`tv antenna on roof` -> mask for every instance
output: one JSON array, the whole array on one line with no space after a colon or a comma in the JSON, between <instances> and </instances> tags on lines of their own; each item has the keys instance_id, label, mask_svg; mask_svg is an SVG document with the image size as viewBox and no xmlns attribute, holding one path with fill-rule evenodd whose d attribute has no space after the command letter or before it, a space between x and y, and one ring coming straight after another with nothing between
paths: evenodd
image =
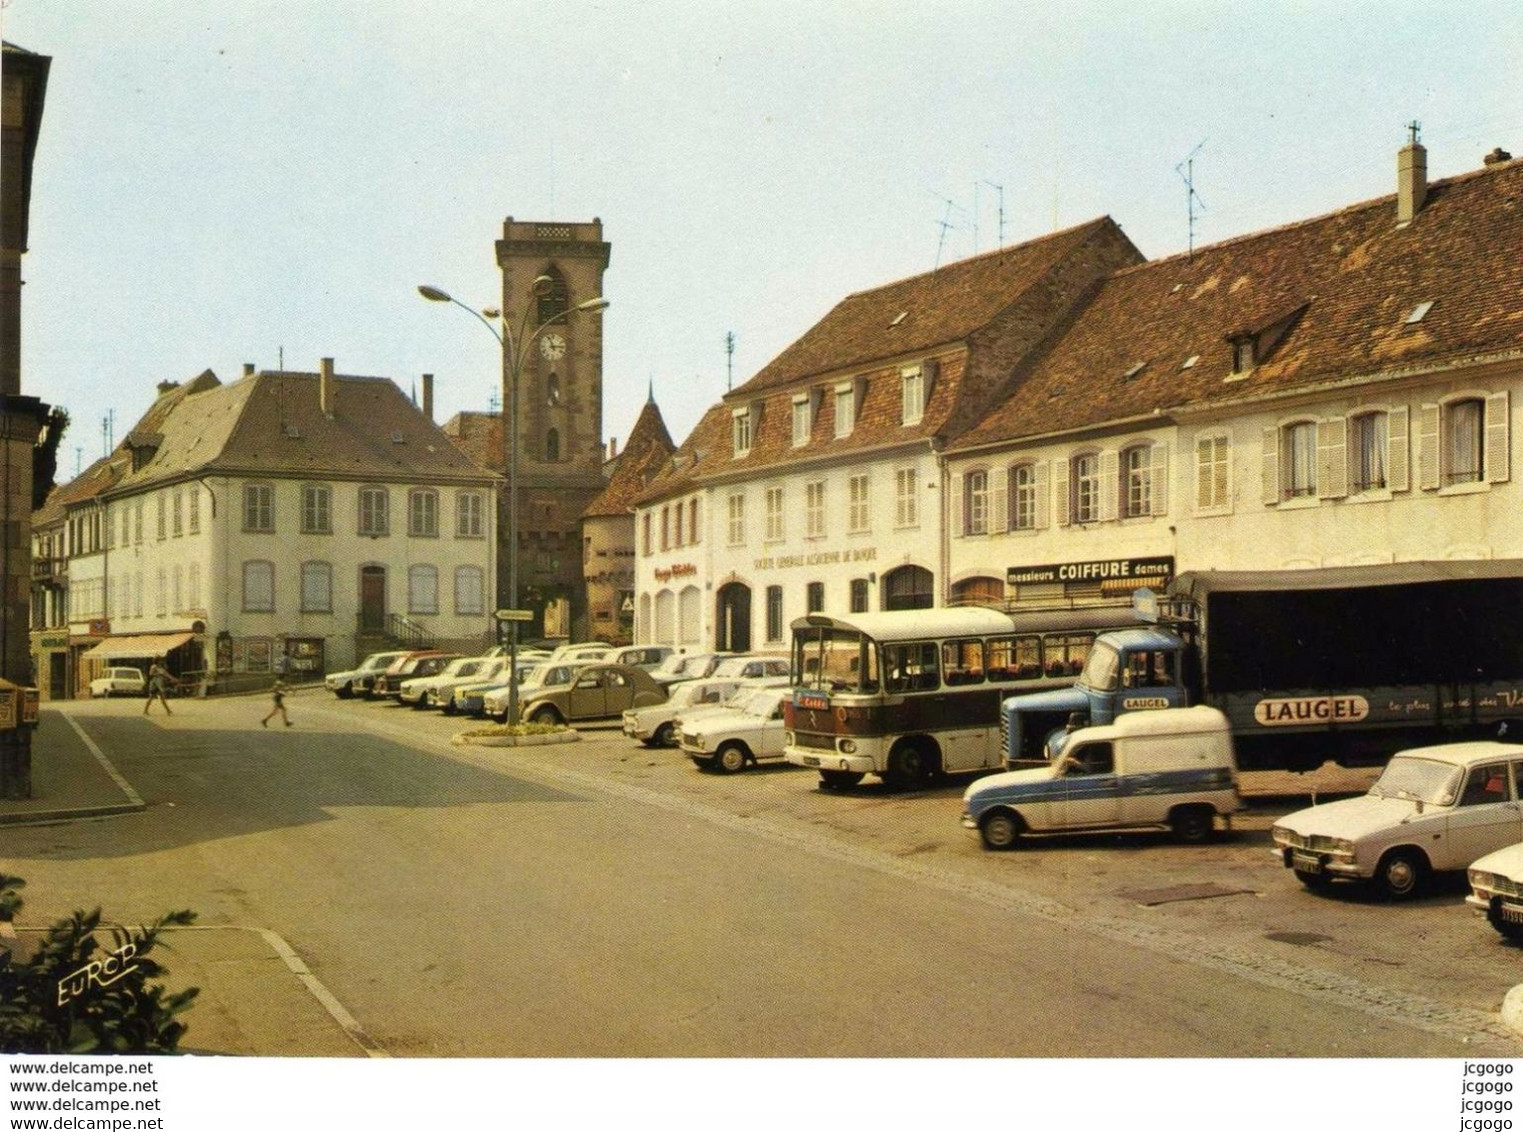
<instances>
[{"instance_id":1,"label":"tv antenna on roof","mask_svg":"<svg viewBox=\"0 0 1523 1132\"><path fill-rule=\"evenodd\" d=\"M732 387L733 371L733 359L735 348L735 335L732 330L726 334L725 343L727 359L727 379L726 388L728 392Z\"/></svg>"},{"instance_id":2,"label":"tv antenna on roof","mask_svg":"<svg viewBox=\"0 0 1523 1132\"><path fill-rule=\"evenodd\" d=\"M1202 150L1206 139L1203 139L1176 168L1176 172L1180 175L1187 189L1188 235L1188 256L1193 259L1193 251L1197 203L1202 212L1207 208L1193 187L1193 162L1196 155Z\"/></svg>"},{"instance_id":3,"label":"tv antenna on roof","mask_svg":"<svg viewBox=\"0 0 1523 1132\"><path fill-rule=\"evenodd\" d=\"M997 196L998 246L1002 248L1004 243L1005 215L1003 192L1003 186L984 179L981 183L995 189ZM975 213L977 212L977 199L979 183L975 183ZM975 252L977 251L977 219L975 214Z\"/></svg>"},{"instance_id":4,"label":"tv antenna on roof","mask_svg":"<svg viewBox=\"0 0 1523 1132\"><path fill-rule=\"evenodd\" d=\"M957 226L951 222L952 210L965 211L951 199L943 197L933 192L932 195L943 202L945 206L942 219L937 222L940 230L934 270L939 269L940 262L945 244L947 232Z\"/></svg>"}]
</instances>

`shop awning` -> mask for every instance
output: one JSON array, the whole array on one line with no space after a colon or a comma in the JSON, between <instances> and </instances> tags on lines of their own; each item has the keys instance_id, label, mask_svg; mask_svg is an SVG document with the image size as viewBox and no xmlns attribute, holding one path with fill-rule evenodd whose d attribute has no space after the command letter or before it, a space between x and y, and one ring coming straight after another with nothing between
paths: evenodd
<instances>
[{"instance_id":1,"label":"shop awning","mask_svg":"<svg viewBox=\"0 0 1523 1132\"><path fill-rule=\"evenodd\" d=\"M83 654L86 658L98 660L109 660L121 658L154 658L165 657L170 651L183 645L193 638L193 632L166 634L128 635L108 638Z\"/></svg>"}]
</instances>

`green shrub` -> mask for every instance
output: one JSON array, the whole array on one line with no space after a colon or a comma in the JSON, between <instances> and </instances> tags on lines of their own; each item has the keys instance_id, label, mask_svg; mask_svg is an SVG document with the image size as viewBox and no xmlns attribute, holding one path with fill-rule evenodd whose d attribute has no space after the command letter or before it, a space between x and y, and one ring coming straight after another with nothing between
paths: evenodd
<instances>
[{"instance_id":1,"label":"green shrub","mask_svg":"<svg viewBox=\"0 0 1523 1132\"><path fill-rule=\"evenodd\" d=\"M163 928L193 923L196 915L188 909L169 913L151 925L132 930L111 925L112 947L103 949L94 936L101 930L101 909L88 913L78 911L51 926L30 957L18 962L9 950L0 950L0 1053L173 1053L187 1028L177 1017L189 1008L200 991L195 987L169 995L161 983L150 983L166 972L151 956ZM25 881L0 874L0 920L10 921L23 902L18 892Z\"/></svg>"}]
</instances>

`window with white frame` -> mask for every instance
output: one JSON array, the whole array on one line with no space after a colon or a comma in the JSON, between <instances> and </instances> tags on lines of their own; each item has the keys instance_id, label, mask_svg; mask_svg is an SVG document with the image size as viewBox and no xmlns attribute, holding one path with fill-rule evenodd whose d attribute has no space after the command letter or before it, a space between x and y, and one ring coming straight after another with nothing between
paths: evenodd
<instances>
[{"instance_id":1,"label":"window with white frame","mask_svg":"<svg viewBox=\"0 0 1523 1132\"><path fill-rule=\"evenodd\" d=\"M1484 402L1477 397L1447 403L1443 408L1442 457L1442 483L1446 485L1481 482L1484 468L1483 461L1485 426Z\"/></svg>"},{"instance_id":2,"label":"window with white frame","mask_svg":"<svg viewBox=\"0 0 1523 1132\"><path fill-rule=\"evenodd\" d=\"M806 536L810 538L824 537L825 532L825 485L823 481L812 481L806 485Z\"/></svg>"},{"instance_id":3,"label":"window with white frame","mask_svg":"<svg viewBox=\"0 0 1523 1132\"><path fill-rule=\"evenodd\" d=\"M144 502L141 498L134 502L133 515L133 543L139 545L143 542L144 518Z\"/></svg>"},{"instance_id":4,"label":"window with white frame","mask_svg":"<svg viewBox=\"0 0 1523 1132\"><path fill-rule=\"evenodd\" d=\"M854 533L863 533L869 531L871 526L870 517L869 476L865 473L859 473L851 476L848 481L849 494L848 531Z\"/></svg>"},{"instance_id":5,"label":"window with white frame","mask_svg":"<svg viewBox=\"0 0 1523 1132\"><path fill-rule=\"evenodd\" d=\"M1229 441L1226 435L1200 436L1196 442L1196 510L1210 510L1223 509L1229 506Z\"/></svg>"},{"instance_id":6,"label":"window with white frame","mask_svg":"<svg viewBox=\"0 0 1523 1132\"><path fill-rule=\"evenodd\" d=\"M895 471L895 489L896 495L895 526L900 529L917 527L919 523L918 514L918 477L917 470L913 468L900 468Z\"/></svg>"},{"instance_id":7,"label":"window with white frame","mask_svg":"<svg viewBox=\"0 0 1523 1132\"><path fill-rule=\"evenodd\" d=\"M274 531L275 525L273 507L273 485L261 484L244 484L243 493L243 531L248 532L258 532L269 533Z\"/></svg>"},{"instance_id":8,"label":"window with white frame","mask_svg":"<svg viewBox=\"0 0 1523 1132\"><path fill-rule=\"evenodd\" d=\"M834 434L837 438L849 436L853 431L855 423L856 393L855 383L848 382L835 385L834 393L834 407L835 411Z\"/></svg>"},{"instance_id":9,"label":"window with white frame","mask_svg":"<svg viewBox=\"0 0 1523 1132\"><path fill-rule=\"evenodd\" d=\"M770 487L765 492L765 539L772 542L781 541L785 538L784 500L784 490L780 487Z\"/></svg>"},{"instance_id":10,"label":"window with white frame","mask_svg":"<svg viewBox=\"0 0 1523 1132\"><path fill-rule=\"evenodd\" d=\"M1124 517L1132 518L1150 515L1152 511L1152 444L1142 444L1126 448L1121 455L1121 512Z\"/></svg>"},{"instance_id":11,"label":"window with white frame","mask_svg":"<svg viewBox=\"0 0 1523 1132\"><path fill-rule=\"evenodd\" d=\"M332 565L324 561L308 561L302 563L300 580L301 586L301 612L306 613L332 613Z\"/></svg>"},{"instance_id":12,"label":"window with white frame","mask_svg":"<svg viewBox=\"0 0 1523 1132\"><path fill-rule=\"evenodd\" d=\"M732 546L744 546L746 539L745 495L739 491L727 496L727 543Z\"/></svg>"},{"instance_id":13,"label":"window with white frame","mask_svg":"<svg viewBox=\"0 0 1523 1132\"><path fill-rule=\"evenodd\" d=\"M1387 489L1387 465L1389 444L1388 419L1386 412L1375 411L1358 414L1350 420L1348 429L1350 488L1355 493Z\"/></svg>"},{"instance_id":14,"label":"window with white frame","mask_svg":"<svg viewBox=\"0 0 1523 1132\"><path fill-rule=\"evenodd\" d=\"M303 534L332 534L332 524L331 488L325 484L308 483L302 485L301 518L301 529Z\"/></svg>"},{"instance_id":15,"label":"window with white frame","mask_svg":"<svg viewBox=\"0 0 1523 1132\"><path fill-rule=\"evenodd\" d=\"M437 491L432 489L413 489L409 494L409 535L413 537L437 537L439 500Z\"/></svg>"},{"instance_id":16,"label":"window with white frame","mask_svg":"<svg viewBox=\"0 0 1523 1132\"><path fill-rule=\"evenodd\" d=\"M924 372L920 366L904 368L901 372L902 390L902 424L907 425L917 424L922 420L925 404Z\"/></svg>"},{"instance_id":17,"label":"window with white frame","mask_svg":"<svg viewBox=\"0 0 1523 1132\"><path fill-rule=\"evenodd\" d=\"M155 603L155 611L157 616L165 616L168 611L168 580L166 570L161 567L156 570Z\"/></svg>"},{"instance_id":18,"label":"window with white frame","mask_svg":"<svg viewBox=\"0 0 1523 1132\"><path fill-rule=\"evenodd\" d=\"M689 500L689 528L691 541L695 544L700 543L699 508L699 499L695 497Z\"/></svg>"},{"instance_id":19,"label":"window with white frame","mask_svg":"<svg viewBox=\"0 0 1523 1132\"><path fill-rule=\"evenodd\" d=\"M783 618L783 591L780 585L769 585L765 591L766 614L766 638L768 642L779 642L783 640L784 629Z\"/></svg>"},{"instance_id":20,"label":"window with white frame","mask_svg":"<svg viewBox=\"0 0 1523 1132\"><path fill-rule=\"evenodd\" d=\"M652 537L653 523L653 515L648 509L641 515L641 537L642 555L649 556L653 551L653 541Z\"/></svg>"},{"instance_id":21,"label":"window with white frame","mask_svg":"<svg viewBox=\"0 0 1523 1132\"><path fill-rule=\"evenodd\" d=\"M268 561L258 560L250 560L243 564L242 610L246 612L273 612L275 608L274 579L274 564Z\"/></svg>"},{"instance_id":22,"label":"window with white frame","mask_svg":"<svg viewBox=\"0 0 1523 1132\"><path fill-rule=\"evenodd\" d=\"M473 616L484 614L485 605L484 571L478 566L458 566L454 573L455 603L455 614Z\"/></svg>"},{"instance_id":23,"label":"window with white frame","mask_svg":"<svg viewBox=\"0 0 1523 1132\"><path fill-rule=\"evenodd\" d=\"M485 535L484 501L482 493L474 491L462 491L456 495L456 538L479 538Z\"/></svg>"},{"instance_id":24,"label":"window with white frame","mask_svg":"<svg viewBox=\"0 0 1523 1132\"><path fill-rule=\"evenodd\" d=\"M389 493L385 487L364 487L359 490L359 517L358 533L363 536L386 536L389 532Z\"/></svg>"},{"instance_id":25,"label":"window with white frame","mask_svg":"<svg viewBox=\"0 0 1523 1132\"><path fill-rule=\"evenodd\" d=\"M1036 529L1037 523L1037 490L1038 472L1036 463L1028 461L1014 465L1009 472L1008 505L1010 511L1008 528L1019 531Z\"/></svg>"},{"instance_id":26,"label":"window with white frame","mask_svg":"<svg viewBox=\"0 0 1523 1132\"><path fill-rule=\"evenodd\" d=\"M184 532L183 520L184 514L184 494L183 489L175 489L172 497L171 532L173 537L181 537Z\"/></svg>"},{"instance_id":27,"label":"window with white frame","mask_svg":"<svg viewBox=\"0 0 1523 1132\"><path fill-rule=\"evenodd\" d=\"M435 566L424 564L410 566L408 574L408 609L410 614L438 614L438 572Z\"/></svg>"},{"instance_id":28,"label":"window with white frame","mask_svg":"<svg viewBox=\"0 0 1523 1132\"><path fill-rule=\"evenodd\" d=\"M1315 497L1317 492L1317 430L1315 422L1303 421L1284 425L1281 430L1280 465L1281 499Z\"/></svg>"},{"instance_id":29,"label":"window with white frame","mask_svg":"<svg viewBox=\"0 0 1523 1132\"><path fill-rule=\"evenodd\" d=\"M735 409L732 414L732 425L733 455L738 458L748 454L752 445L752 423L750 409Z\"/></svg>"},{"instance_id":30,"label":"window with white frame","mask_svg":"<svg viewBox=\"0 0 1523 1132\"><path fill-rule=\"evenodd\" d=\"M670 505L664 505L660 511L661 522L660 545L662 552L671 548L671 526Z\"/></svg>"},{"instance_id":31,"label":"window with white frame","mask_svg":"<svg viewBox=\"0 0 1523 1132\"><path fill-rule=\"evenodd\" d=\"M133 617L143 617L143 577L141 572L135 572L133 579L133 591L132 595ZM248 580L245 576L245 593Z\"/></svg>"},{"instance_id":32,"label":"window with white frame","mask_svg":"<svg viewBox=\"0 0 1523 1132\"><path fill-rule=\"evenodd\" d=\"M193 535L200 532L200 490L192 486L188 492L188 532ZM125 524L124 526L124 543L125 541Z\"/></svg>"},{"instance_id":33,"label":"window with white frame","mask_svg":"<svg viewBox=\"0 0 1523 1132\"><path fill-rule=\"evenodd\" d=\"M198 611L202 609L202 603L200 563L193 561L189 563L187 583L188 595L188 609Z\"/></svg>"},{"instance_id":34,"label":"window with white frame","mask_svg":"<svg viewBox=\"0 0 1523 1132\"><path fill-rule=\"evenodd\" d=\"M810 395L795 395L792 400L792 442L794 447L801 447L809 442L812 430L812 409Z\"/></svg>"},{"instance_id":35,"label":"window with white frame","mask_svg":"<svg viewBox=\"0 0 1523 1132\"><path fill-rule=\"evenodd\" d=\"M172 586L171 601L171 612L179 613L185 610L184 595L184 567L182 563L175 563L172 569L171 582Z\"/></svg>"},{"instance_id":36,"label":"window with white frame","mask_svg":"<svg viewBox=\"0 0 1523 1132\"><path fill-rule=\"evenodd\" d=\"M1076 523L1097 522L1100 518L1100 494L1099 453L1083 453L1073 457L1071 462L1070 488L1072 521Z\"/></svg>"},{"instance_id":37,"label":"window with white frame","mask_svg":"<svg viewBox=\"0 0 1523 1132\"><path fill-rule=\"evenodd\" d=\"M166 495L161 492L156 497L156 531L158 540L164 540L167 536L167 522ZM262 530L266 528L245 528L249 529Z\"/></svg>"},{"instance_id":38,"label":"window with white frame","mask_svg":"<svg viewBox=\"0 0 1523 1132\"><path fill-rule=\"evenodd\" d=\"M989 529L989 494L988 471L980 469L968 472L964 477L963 498L963 534L968 535L980 535L987 534Z\"/></svg>"}]
</instances>

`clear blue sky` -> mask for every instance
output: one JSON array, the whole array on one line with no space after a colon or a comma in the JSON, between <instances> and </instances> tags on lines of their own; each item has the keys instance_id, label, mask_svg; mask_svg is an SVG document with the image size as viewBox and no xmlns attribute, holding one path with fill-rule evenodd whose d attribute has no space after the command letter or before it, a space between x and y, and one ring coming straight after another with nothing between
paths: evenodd
<instances>
[{"instance_id":1,"label":"clear blue sky","mask_svg":"<svg viewBox=\"0 0 1523 1132\"><path fill-rule=\"evenodd\" d=\"M605 435L625 437L651 385L678 441L726 388L725 334L735 332L734 382L745 381L842 297L997 245L1017 241L1109 213L1149 257L1185 249L1187 192L1177 168L1194 149L1198 244L1305 218L1392 191L1406 121L1420 120L1432 178L1474 169L1494 145L1523 154L1523 4L1485 3L919 2L647 0L596 3L442 0L285 0L281 4L184 0L2 0L5 39L54 58L37 159L23 317L23 389L74 413L60 472L102 454L101 418L114 407L119 440L164 379L185 380L207 368L232 381L244 362L309 370L331 354L342 372L393 376L407 389L422 371L437 374L437 417L488 406L496 373L495 344L464 312L423 302L414 287L432 282L479 306L498 304L493 245L505 216L531 220L602 218L614 251L605 286Z\"/></svg>"}]
</instances>

